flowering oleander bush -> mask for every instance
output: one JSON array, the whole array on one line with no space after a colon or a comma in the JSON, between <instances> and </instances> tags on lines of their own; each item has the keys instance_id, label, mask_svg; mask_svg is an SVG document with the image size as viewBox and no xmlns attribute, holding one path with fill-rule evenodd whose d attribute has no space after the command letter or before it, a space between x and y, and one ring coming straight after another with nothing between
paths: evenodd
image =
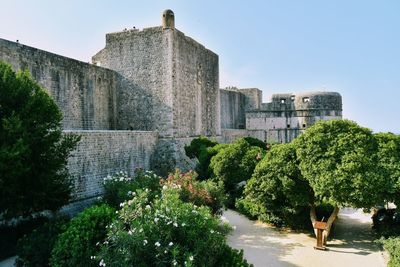
<instances>
[{"instance_id":1,"label":"flowering oleander bush","mask_svg":"<svg viewBox=\"0 0 400 267\"><path fill-rule=\"evenodd\" d=\"M99 266L90 259L90 256L96 254L99 248L96 244L104 239L106 235L106 226L110 224L116 216L115 210L104 203L102 206L93 206L85 210L72 219L65 232L59 235L51 253L50 265L55 267L60 266L82 266L86 267L91 266Z\"/></svg>"},{"instance_id":2,"label":"flowering oleander bush","mask_svg":"<svg viewBox=\"0 0 400 267\"><path fill-rule=\"evenodd\" d=\"M111 224L108 229L107 237L101 245L100 254L91 256L93 261L100 266L220 266L248 266L241 253L226 246L225 235L229 229L210 213L208 208L196 206L192 203L186 203L181 200L178 186L165 185L159 195L157 195L151 201L149 189L138 190L133 195L133 199L126 201L122 204L122 209L118 211L118 219Z\"/></svg>"},{"instance_id":3,"label":"flowering oleander bush","mask_svg":"<svg viewBox=\"0 0 400 267\"><path fill-rule=\"evenodd\" d=\"M127 172L121 171L112 176L107 176L104 180L104 194L103 198L104 202L113 207L119 209L120 203L132 198L132 193L138 189L147 188L152 192L149 196L151 199L155 194L159 194L160 190L160 181L161 177L150 171L145 171L138 169L135 176L133 177L128 176Z\"/></svg>"},{"instance_id":4,"label":"flowering oleander bush","mask_svg":"<svg viewBox=\"0 0 400 267\"><path fill-rule=\"evenodd\" d=\"M224 191L223 184L221 183L217 184L217 183L209 180L207 181L196 181L197 174L192 171L186 173L182 173L178 170L176 170L175 173L171 173L166 180L163 181L162 184L169 187L177 187L181 190L179 190L180 199L185 202L190 202L198 206L206 206L210 207L213 214L220 214L222 211L223 205L226 198Z\"/></svg>"}]
</instances>

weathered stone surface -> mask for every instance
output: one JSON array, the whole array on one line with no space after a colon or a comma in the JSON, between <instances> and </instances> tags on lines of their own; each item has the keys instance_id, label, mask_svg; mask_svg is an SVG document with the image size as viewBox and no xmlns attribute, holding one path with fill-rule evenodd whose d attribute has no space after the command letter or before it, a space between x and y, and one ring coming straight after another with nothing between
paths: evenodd
<instances>
[{"instance_id":1,"label":"weathered stone surface","mask_svg":"<svg viewBox=\"0 0 400 267\"><path fill-rule=\"evenodd\" d=\"M134 121L135 116L130 116L136 109L129 103L120 103L123 117L120 117L120 125L126 126L131 125L138 125L145 126L146 130L157 130L163 137L184 137L200 135L220 135L219 103L218 56L178 30L166 29L158 26L140 31L136 29L107 34L106 39L106 47L93 57L93 63L117 71L141 91L142 102L133 101L134 105L142 105L142 110L146 110L146 125L141 125ZM130 91L125 90L125 94L129 95Z\"/></svg>"},{"instance_id":2,"label":"weathered stone surface","mask_svg":"<svg viewBox=\"0 0 400 267\"><path fill-rule=\"evenodd\" d=\"M0 39L0 59L11 64L15 70L28 70L36 81L45 88L54 99L62 111L64 118L62 124L64 129L84 129L88 130L97 129L117 129L116 94L116 88L119 84L120 76L115 72L85 63L17 43Z\"/></svg>"},{"instance_id":3,"label":"weathered stone surface","mask_svg":"<svg viewBox=\"0 0 400 267\"><path fill-rule=\"evenodd\" d=\"M127 171L131 176L137 168L150 169L150 162L158 141L158 136L156 132L136 131L80 131L64 131L64 134L76 134L81 135L81 140L69 159L68 164L69 171L75 182L74 199L79 200L96 197L101 194L103 189L102 184L104 178L108 175L112 175L118 171Z\"/></svg>"},{"instance_id":4,"label":"weathered stone surface","mask_svg":"<svg viewBox=\"0 0 400 267\"><path fill-rule=\"evenodd\" d=\"M267 142L276 142L278 143L289 142L299 135L310 126L320 120L342 119L342 100L339 93L331 92L308 92L310 93L286 94L273 94L270 102L261 104L261 109L255 110L251 110L246 113L246 128L250 130L264 130Z\"/></svg>"},{"instance_id":5,"label":"weathered stone surface","mask_svg":"<svg viewBox=\"0 0 400 267\"><path fill-rule=\"evenodd\" d=\"M245 95L240 92L234 88L220 89L220 96L221 128L224 129L244 129L246 121L245 120Z\"/></svg>"}]
</instances>

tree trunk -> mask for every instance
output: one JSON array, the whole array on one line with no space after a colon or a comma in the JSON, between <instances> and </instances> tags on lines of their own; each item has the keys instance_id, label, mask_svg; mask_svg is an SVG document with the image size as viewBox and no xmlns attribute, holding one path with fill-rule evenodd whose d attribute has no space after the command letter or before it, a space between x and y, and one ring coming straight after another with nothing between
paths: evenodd
<instances>
[{"instance_id":1,"label":"tree trunk","mask_svg":"<svg viewBox=\"0 0 400 267\"><path fill-rule=\"evenodd\" d=\"M326 244L328 236L329 236L331 228L333 223L336 219L339 211L339 207L335 206L333 211L327 221L327 226L326 230L323 231L323 243ZM317 219L315 205L312 205L310 209L310 219L312 223L313 227ZM314 232L316 236L317 234L317 229L314 228Z\"/></svg>"}]
</instances>

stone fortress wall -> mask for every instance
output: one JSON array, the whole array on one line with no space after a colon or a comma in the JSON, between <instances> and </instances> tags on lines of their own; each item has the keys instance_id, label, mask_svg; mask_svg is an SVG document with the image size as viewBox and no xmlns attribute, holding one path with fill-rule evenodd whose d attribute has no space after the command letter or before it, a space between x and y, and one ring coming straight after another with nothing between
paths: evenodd
<instances>
[{"instance_id":1,"label":"stone fortress wall","mask_svg":"<svg viewBox=\"0 0 400 267\"><path fill-rule=\"evenodd\" d=\"M65 134L78 134L82 136L82 140L69 159L68 168L75 181L75 201L79 202L94 198L102 193L102 178L121 170L133 173L136 168L152 169L163 175L177 167L186 170L193 168L196 163L185 155L184 146L197 136L204 135L221 142L231 142L243 136L252 136L262 140L282 142L289 141L307 127L319 119L341 118L341 99L338 93L311 93L306 96L296 94L293 102L291 94L274 95L270 103L261 103L262 91L256 88L239 89L235 88L219 89L219 64L217 55L175 28L173 11L168 10L163 13L163 26L143 29L133 29L107 34L105 47L92 58L93 65L10 41L0 39L0 60L10 63L15 70L29 70L35 80L47 90L61 109L64 117L62 123Z\"/></svg>"}]
</instances>

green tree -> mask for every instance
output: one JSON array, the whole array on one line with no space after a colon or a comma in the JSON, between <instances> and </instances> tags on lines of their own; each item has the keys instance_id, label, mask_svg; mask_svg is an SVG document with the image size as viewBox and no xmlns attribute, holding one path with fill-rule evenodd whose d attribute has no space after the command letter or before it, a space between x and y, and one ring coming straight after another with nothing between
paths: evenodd
<instances>
[{"instance_id":1,"label":"green tree","mask_svg":"<svg viewBox=\"0 0 400 267\"><path fill-rule=\"evenodd\" d=\"M235 199L241 197L243 189L243 185L240 184L250 179L256 165L260 159L260 155L262 154L262 149L256 146L252 146L245 140L242 138L231 144L224 147L214 156L211 159L210 167L218 181L222 181L224 185L225 191L229 196L227 206L234 206Z\"/></svg>"},{"instance_id":2,"label":"green tree","mask_svg":"<svg viewBox=\"0 0 400 267\"><path fill-rule=\"evenodd\" d=\"M312 126L290 144L274 145L256 168L252 178L245 187L245 199L238 202L240 208L244 209L253 216L275 216L280 220L288 220L291 214L298 214L308 210L312 224L317 220L316 207L320 204L329 204L333 206L333 211L328 214L327 229L324 233L324 241L326 242L332 224L336 218L340 207L347 206L358 208L370 208L387 200L393 199L396 194L396 185L399 175L399 144L396 136L388 134L373 135L371 131L347 120L335 120L331 121L321 121Z\"/></svg>"},{"instance_id":3,"label":"green tree","mask_svg":"<svg viewBox=\"0 0 400 267\"><path fill-rule=\"evenodd\" d=\"M239 200L236 204L237 208L248 215L278 225L285 225L295 227L305 227L298 223L298 218L304 219L301 213L308 209L310 203L313 199L313 192L307 181L302 176L298 166L298 161L295 148L292 143L275 145L271 149L255 168L252 178L248 182L244 191L244 198Z\"/></svg>"},{"instance_id":4,"label":"green tree","mask_svg":"<svg viewBox=\"0 0 400 267\"><path fill-rule=\"evenodd\" d=\"M316 221L315 206L316 201L329 203L335 207L333 212L327 221L328 225L328 229L324 232L325 241L329 234L330 228L337 215L340 206L350 206L358 208L369 208L383 201L388 187L385 183L386 181L379 168L378 163L378 143L369 129L358 126L357 124L348 120L334 120L319 122L311 127L302 135L294 140L294 144L299 162L299 168L303 176L309 183L314 193L314 199L311 203L310 217L312 222Z\"/></svg>"},{"instance_id":5,"label":"green tree","mask_svg":"<svg viewBox=\"0 0 400 267\"><path fill-rule=\"evenodd\" d=\"M16 74L9 65L0 62L0 196L0 212L4 217L25 216L38 211L47 210L56 210L69 201L71 189L71 184L66 167L68 155L75 147L79 137L73 135L63 136L61 129L62 114L52 99L30 76L28 72L20 72Z\"/></svg>"},{"instance_id":6,"label":"green tree","mask_svg":"<svg viewBox=\"0 0 400 267\"><path fill-rule=\"evenodd\" d=\"M386 185L385 189L387 190L386 197L386 202L394 202L398 207L400 204L400 144L400 136L392 133L379 133L374 135L378 142L378 162L380 171L386 180L385 185Z\"/></svg>"},{"instance_id":7,"label":"green tree","mask_svg":"<svg viewBox=\"0 0 400 267\"><path fill-rule=\"evenodd\" d=\"M198 158L198 163L196 166L195 171L197 172L199 180L205 180L211 178L213 175L212 171L209 165L210 165L211 158L217 154L220 149L227 145L223 144L220 144L205 137L198 137L191 141L190 145L185 146L185 151L187 156L191 158Z\"/></svg>"}]
</instances>

